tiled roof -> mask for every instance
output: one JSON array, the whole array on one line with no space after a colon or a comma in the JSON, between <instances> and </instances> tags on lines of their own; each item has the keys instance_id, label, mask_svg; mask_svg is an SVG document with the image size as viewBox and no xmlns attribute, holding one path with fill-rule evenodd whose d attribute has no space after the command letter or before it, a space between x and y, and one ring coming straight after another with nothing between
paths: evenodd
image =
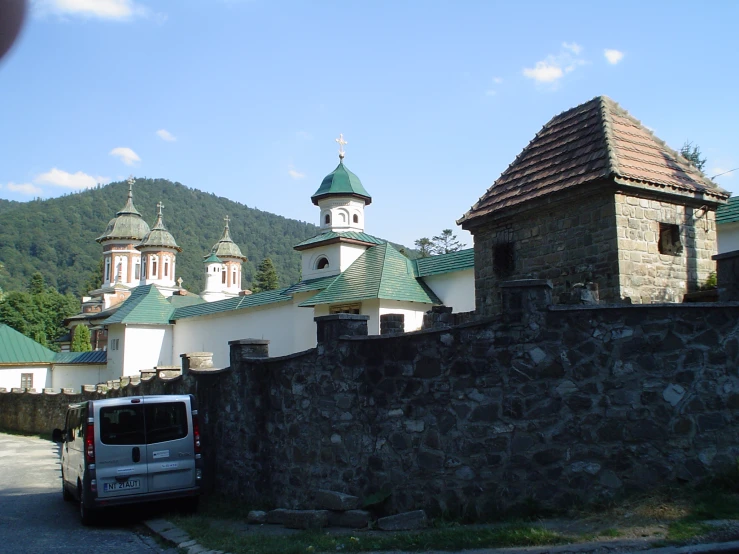
<instances>
[{"instance_id":1,"label":"tiled roof","mask_svg":"<svg viewBox=\"0 0 739 554\"><path fill-rule=\"evenodd\" d=\"M302 281L291 286L286 289L285 293L290 295L302 292L306 292L325 289L339 276L335 274L327 277L323 277Z\"/></svg>"},{"instance_id":2,"label":"tiled roof","mask_svg":"<svg viewBox=\"0 0 739 554\"><path fill-rule=\"evenodd\" d=\"M98 350L100 351L78 352L69 352L57 353L54 360L54 364L102 364L107 362L107 351Z\"/></svg>"},{"instance_id":3,"label":"tiled roof","mask_svg":"<svg viewBox=\"0 0 739 554\"><path fill-rule=\"evenodd\" d=\"M4 324L0 324L0 364L23 363L49 363L53 361L56 353L48 349L12 328Z\"/></svg>"},{"instance_id":4,"label":"tiled roof","mask_svg":"<svg viewBox=\"0 0 739 554\"><path fill-rule=\"evenodd\" d=\"M449 253L414 260L417 272L419 277L423 277L474 268L474 249L471 248Z\"/></svg>"},{"instance_id":5,"label":"tiled roof","mask_svg":"<svg viewBox=\"0 0 739 554\"><path fill-rule=\"evenodd\" d=\"M164 296L160 293L154 285L143 285L135 288L127 299L123 302L115 313L103 322L106 325L121 323L128 324L143 324L164 325L169 324L171 315L174 309Z\"/></svg>"},{"instance_id":6,"label":"tiled roof","mask_svg":"<svg viewBox=\"0 0 739 554\"><path fill-rule=\"evenodd\" d=\"M344 166L343 161L340 162L336 169L324 178L319 188L311 198L314 204L318 205L318 200L330 196L338 195L345 196L347 195L361 197L368 206L371 202L371 198L368 192L364 188L358 177Z\"/></svg>"},{"instance_id":7,"label":"tiled roof","mask_svg":"<svg viewBox=\"0 0 739 554\"><path fill-rule=\"evenodd\" d=\"M298 250L324 242L329 241L351 241L369 244L383 244L387 241L362 232L349 231L343 232L327 231L303 241L293 247Z\"/></svg>"},{"instance_id":8,"label":"tiled roof","mask_svg":"<svg viewBox=\"0 0 739 554\"><path fill-rule=\"evenodd\" d=\"M609 180L622 185L687 194L717 203L723 202L729 194L707 178L683 157L668 147L649 130L608 97L601 96L556 116L546 124L481 198L457 223L466 228L469 222L481 216L547 195L578 186Z\"/></svg>"},{"instance_id":9,"label":"tiled roof","mask_svg":"<svg viewBox=\"0 0 739 554\"><path fill-rule=\"evenodd\" d=\"M728 200L727 204L718 207L716 213L716 222L719 224L731 223L739 221L739 197L733 197Z\"/></svg>"},{"instance_id":10,"label":"tiled roof","mask_svg":"<svg viewBox=\"0 0 739 554\"><path fill-rule=\"evenodd\" d=\"M172 315L171 320L177 320L189 317L195 317L242 309L275 303L290 301L291 297L286 294L287 289L277 289L279 290L268 291L211 302L177 308Z\"/></svg>"},{"instance_id":11,"label":"tiled roof","mask_svg":"<svg viewBox=\"0 0 739 554\"><path fill-rule=\"evenodd\" d=\"M351 302L377 298L402 301L409 301L433 304L442 304L436 296L417 276L413 262L404 256L388 242L368 249L341 274L324 290L300 304L300 306L307 307L324 304Z\"/></svg>"},{"instance_id":12,"label":"tiled roof","mask_svg":"<svg viewBox=\"0 0 739 554\"><path fill-rule=\"evenodd\" d=\"M206 302L200 296L193 294L181 295L175 294L166 299L175 309L181 307L202 304Z\"/></svg>"}]
</instances>

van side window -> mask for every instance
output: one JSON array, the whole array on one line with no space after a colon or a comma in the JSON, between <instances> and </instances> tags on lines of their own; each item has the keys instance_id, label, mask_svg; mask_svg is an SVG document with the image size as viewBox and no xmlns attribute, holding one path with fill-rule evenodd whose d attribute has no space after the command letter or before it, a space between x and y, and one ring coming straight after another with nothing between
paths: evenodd
<instances>
[{"instance_id":1,"label":"van side window","mask_svg":"<svg viewBox=\"0 0 739 554\"><path fill-rule=\"evenodd\" d=\"M122 406L101 407L100 412L100 439L103 444L114 445L137 445L144 444L145 440L143 406L139 405L126 405Z\"/></svg>"},{"instance_id":2,"label":"van side window","mask_svg":"<svg viewBox=\"0 0 739 554\"><path fill-rule=\"evenodd\" d=\"M188 434L187 408L184 402L169 402L165 403L145 404L146 426L146 443L150 444L175 440L185 438Z\"/></svg>"}]
</instances>

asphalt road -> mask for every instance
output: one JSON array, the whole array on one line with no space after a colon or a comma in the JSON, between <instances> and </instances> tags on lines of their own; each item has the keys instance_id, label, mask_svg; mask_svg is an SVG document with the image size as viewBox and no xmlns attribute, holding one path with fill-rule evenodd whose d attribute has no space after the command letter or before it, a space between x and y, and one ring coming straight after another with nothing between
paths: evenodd
<instances>
[{"instance_id":1,"label":"asphalt road","mask_svg":"<svg viewBox=\"0 0 739 554\"><path fill-rule=\"evenodd\" d=\"M108 554L152 553L163 551L152 538L143 533L138 523L142 514L131 509L114 511L102 518L98 525L84 528L80 523L77 503L62 501L59 448L55 443L38 438L0 434L0 552L33 554L38 553L61 553L90 554L104 552Z\"/></svg>"}]
</instances>

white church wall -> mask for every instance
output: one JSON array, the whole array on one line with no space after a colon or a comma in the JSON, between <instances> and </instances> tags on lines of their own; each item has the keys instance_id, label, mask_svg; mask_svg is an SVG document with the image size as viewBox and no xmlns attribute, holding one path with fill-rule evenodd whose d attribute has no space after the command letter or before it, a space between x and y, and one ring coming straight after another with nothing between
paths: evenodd
<instances>
[{"instance_id":1,"label":"white church wall","mask_svg":"<svg viewBox=\"0 0 739 554\"><path fill-rule=\"evenodd\" d=\"M306 293L300 293L293 296L293 304L294 308L293 312L292 321L294 337L294 351L297 352L309 349L316 346L316 325L314 320L315 314L315 309L307 307L299 308L299 304L318 293L320 291L311 291Z\"/></svg>"},{"instance_id":2,"label":"white church wall","mask_svg":"<svg viewBox=\"0 0 739 554\"><path fill-rule=\"evenodd\" d=\"M51 382L49 366L21 366L7 367L0 367L0 388L6 388L9 392L11 388L21 388L21 378L22 374L32 374L32 388L39 392L44 388L52 387Z\"/></svg>"},{"instance_id":3,"label":"white church wall","mask_svg":"<svg viewBox=\"0 0 739 554\"><path fill-rule=\"evenodd\" d=\"M124 364L122 376L139 376L141 370L149 370L159 365L180 365L179 356L176 360L172 360L172 351L173 333L171 325L164 326L144 325L128 325L125 329Z\"/></svg>"},{"instance_id":4,"label":"white church wall","mask_svg":"<svg viewBox=\"0 0 739 554\"><path fill-rule=\"evenodd\" d=\"M739 250L739 222L734 222L730 223L717 224L718 254L738 250Z\"/></svg>"},{"instance_id":5,"label":"white church wall","mask_svg":"<svg viewBox=\"0 0 739 554\"><path fill-rule=\"evenodd\" d=\"M405 302L386 300L380 300L379 315L392 314L400 314L404 315L404 328L405 332L409 332L421 330L423 323L423 317L425 312L431 309L432 305L412 302ZM378 334L380 329L378 328Z\"/></svg>"},{"instance_id":6,"label":"white church wall","mask_svg":"<svg viewBox=\"0 0 739 554\"><path fill-rule=\"evenodd\" d=\"M76 365L72 364L58 365L54 364L51 373L51 385L54 389L69 388L73 388L78 392L83 385L95 385L119 378L120 376L113 373L106 364L80 364Z\"/></svg>"},{"instance_id":7,"label":"white church wall","mask_svg":"<svg viewBox=\"0 0 739 554\"><path fill-rule=\"evenodd\" d=\"M302 277L304 280L317 278L337 274L344 271L367 250L366 246L357 245L342 243L335 243L302 252ZM329 267L324 269L316 269L316 264L321 257L326 257L329 262Z\"/></svg>"},{"instance_id":8,"label":"white church wall","mask_svg":"<svg viewBox=\"0 0 739 554\"><path fill-rule=\"evenodd\" d=\"M108 325L107 358L107 363L108 369L113 378L118 378L124 375L123 370L125 339L125 327L121 324Z\"/></svg>"},{"instance_id":9,"label":"white church wall","mask_svg":"<svg viewBox=\"0 0 739 554\"><path fill-rule=\"evenodd\" d=\"M428 285L445 305L453 307L453 313L474 311L475 306L474 268L465 270L424 277L424 282Z\"/></svg>"}]
</instances>

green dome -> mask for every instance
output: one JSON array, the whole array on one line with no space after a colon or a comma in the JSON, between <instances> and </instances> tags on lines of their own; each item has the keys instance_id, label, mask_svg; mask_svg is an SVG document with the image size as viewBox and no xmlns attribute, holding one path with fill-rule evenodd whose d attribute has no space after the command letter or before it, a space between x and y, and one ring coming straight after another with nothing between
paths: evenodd
<instances>
[{"instance_id":1,"label":"green dome","mask_svg":"<svg viewBox=\"0 0 739 554\"><path fill-rule=\"evenodd\" d=\"M163 223L162 214L162 209L161 205L158 205L159 209L157 221L154 226L144 237L136 247L136 248L140 250L144 248L159 247L171 248L181 252L182 250L177 244L173 236L166 228Z\"/></svg>"},{"instance_id":2,"label":"green dome","mask_svg":"<svg viewBox=\"0 0 739 554\"><path fill-rule=\"evenodd\" d=\"M209 257L207 257L204 261L204 263L222 263L222 260L219 259L214 251L212 251Z\"/></svg>"},{"instance_id":3,"label":"green dome","mask_svg":"<svg viewBox=\"0 0 739 554\"><path fill-rule=\"evenodd\" d=\"M324 178L319 188L311 198L314 204L318 206L318 201L329 196L355 196L364 200L366 205L371 204L371 198L368 192L366 191L358 177L344 166L343 161L340 162L336 169Z\"/></svg>"},{"instance_id":4,"label":"green dome","mask_svg":"<svg viewBox=\"0 0 739 554\"><path fill-rule=\"evenodd\" d=\"M247 258L242 253L238 245L233 241L231 237L228 223L226 223L221 239L213 247L212 251L218 258L238 258L245 262Z\"/></svg>"},{"instance_id":5,"label":"green dome","mask_svg":"<svg viewBox=\"0 0 739 554\"><path fill-rule=\"evenodd\" d=\"M134 206L132 199L132 186L129 185L128 199L124 207L117 213L115 218L111 219L104 233L95 240L100 243L110 240L127 239L140 240L144 238L150 230L148 225Z\"/></svg>"}]
</instances>

